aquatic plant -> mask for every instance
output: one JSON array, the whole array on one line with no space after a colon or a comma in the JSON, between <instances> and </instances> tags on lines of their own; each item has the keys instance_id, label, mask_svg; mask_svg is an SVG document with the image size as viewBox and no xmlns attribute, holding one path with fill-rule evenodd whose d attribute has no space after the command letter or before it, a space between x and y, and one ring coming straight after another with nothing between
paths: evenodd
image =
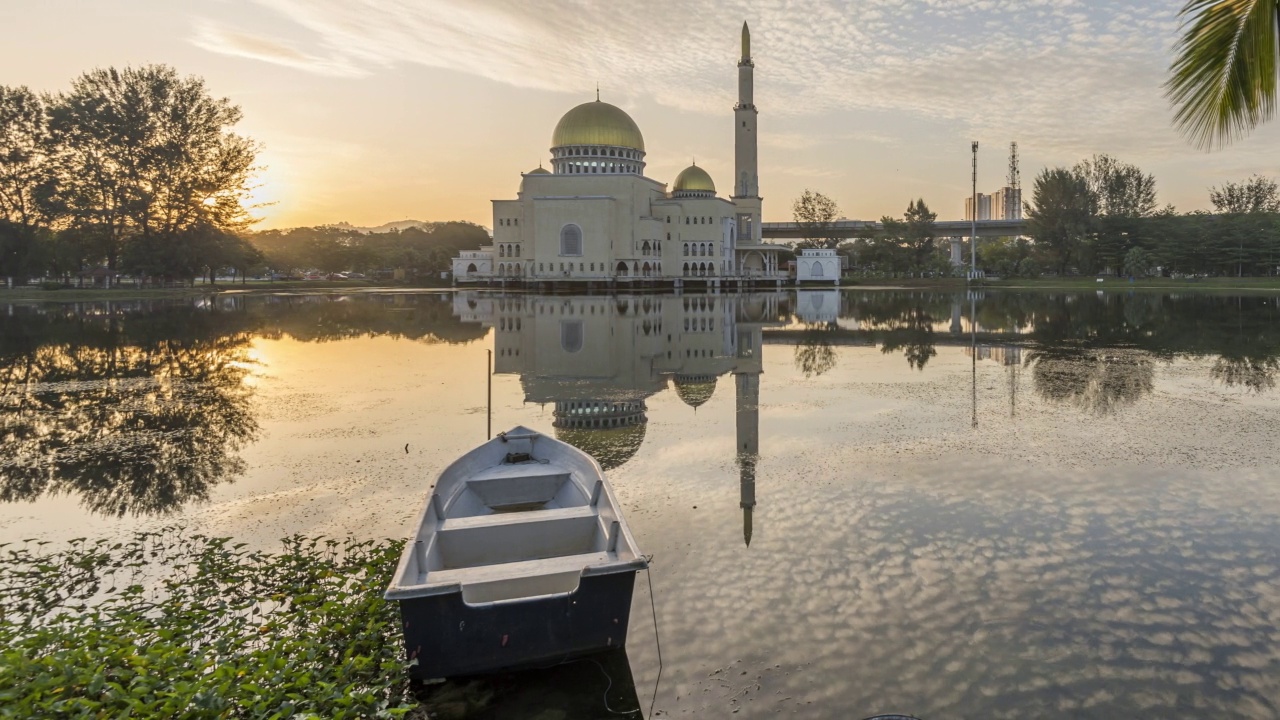
<instances>
[{"instance_id":1,"label":"aquatic plant","mask_svg":"<svg viewBox=\"0 0 1280 720\"><path fill-rule=\"evenodd\" d=\"M289 537L280 552L251 551L243 543L172 529L140 533L125 541L79 539L60 546L35 541L0 546L0 717L172 717L337 718L402 717L415 706L405 671L397 608L380 596L401 550L401 543Z\"/></svg>"}]
</instances>

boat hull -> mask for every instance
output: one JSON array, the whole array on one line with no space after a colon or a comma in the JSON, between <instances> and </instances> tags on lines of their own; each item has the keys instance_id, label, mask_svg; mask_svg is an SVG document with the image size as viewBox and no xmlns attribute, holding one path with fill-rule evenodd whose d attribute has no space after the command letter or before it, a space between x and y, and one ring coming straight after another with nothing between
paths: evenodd
<instances>
[{"instance_id":1,"label":"boat hull","mask_svg":"<svg viewBox=\"0 0 1280 720\"><path fill-rule=\"evenodd\" d=\"M625 646L636 570L581 577L578 588L570 593L475 605L465 603L461 592L399 599L408 659L417 661L410 674L417 679L447 678L550 665L576 657Z\"/></svg>"}]
</instances>

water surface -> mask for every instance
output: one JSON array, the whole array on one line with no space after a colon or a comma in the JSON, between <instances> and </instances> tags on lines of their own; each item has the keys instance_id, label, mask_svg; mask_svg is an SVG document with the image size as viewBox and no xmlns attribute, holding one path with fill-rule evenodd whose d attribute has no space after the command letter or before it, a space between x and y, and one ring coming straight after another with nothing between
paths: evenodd
<instances>
[{"instance_id":1,"label":"water surface","mask_svg":"<svg viewBox=\"0 0 1280 720\"><path fill-rule=\"evenodd\" d=\"M741 295L578 297L465 293L221 296L214 300L11 306L0 315L0 541L121 533L176 521L265 545L290 532L403 537L436 472L487 435L486 362L493 349L492 428L526 423L594 452L607 469L643 551L655 554L652 576L665 666L655 705L662 715L837 716L905 712L927 717L1272 717L1280 712L1280 494L1276 481L1280 312L1273 297L1092 293L964 293L833 291ZM640 704L646 707L658 671L646 578L637 583L628 653Z\"/></svg>"}]
</instances>

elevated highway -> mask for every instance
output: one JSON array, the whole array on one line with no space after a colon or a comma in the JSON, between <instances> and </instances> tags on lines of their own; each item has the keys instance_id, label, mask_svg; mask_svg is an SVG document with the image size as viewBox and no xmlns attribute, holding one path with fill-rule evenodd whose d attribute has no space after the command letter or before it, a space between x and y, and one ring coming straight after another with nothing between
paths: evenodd
<instances>
[{"instance_id":1,"label":"elevated highway","mask_svg":"<svg viewBox=\"0 0 1280 720\"><path fill-rule=\"evenodd\" d=\"M819 228L807 223L783 222L762 223L762 234L765 239L786 240L799 240L812 237L829 238L845 238L868 237L883 230L883 224L875 221L843 220ZM977 233L980 238L1014 236L1024 234L1026 230L1026 220L978 220ZM965 220L935 221L936 237L969 237L972 231L972 222Z\"/></svg>"}]
</instances>

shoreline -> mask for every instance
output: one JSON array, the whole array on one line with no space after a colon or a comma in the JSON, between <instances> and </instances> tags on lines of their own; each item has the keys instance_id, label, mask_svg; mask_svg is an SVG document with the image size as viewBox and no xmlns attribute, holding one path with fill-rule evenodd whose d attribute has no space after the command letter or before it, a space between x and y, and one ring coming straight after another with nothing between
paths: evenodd
<instances>
[{"instance_id":1,"label":"shoreline","mask_svg":"<svg viewBox=\"0 0 1280 720\"><path fill-rule=\"evenodd\" d=\"M1095 277L1079 278L1013 279L987 282L971 287L964 278L912 279L906 278L876 280L863 283L853 279L837 287L829 285L784 285L781 289L828 289L878 291L930 290L963 291L972 287L988 290L1045 291L1172 291L1254 293L1280 293L1280 277L1228 278L1210 278L1196 281L1153 278L1132 281L1108 278L1099 283ZM64 288L49 290L31 286L10 289L0 288L0 303L44 303L94 302L112 300L176 299L218 295L265 294L295 292L452 292L469 288L450 285L396 285L317 281L309 282L276 281L157 289L121 288ZM493 289L478 285L475 289Z\"/></svg>"}]
</instances>

